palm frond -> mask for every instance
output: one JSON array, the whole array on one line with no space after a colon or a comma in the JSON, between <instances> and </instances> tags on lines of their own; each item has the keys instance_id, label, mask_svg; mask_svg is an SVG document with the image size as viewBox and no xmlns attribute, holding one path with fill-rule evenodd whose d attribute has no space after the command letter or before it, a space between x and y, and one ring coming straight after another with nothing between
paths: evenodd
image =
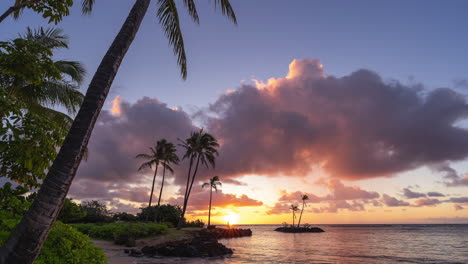
<instances>
[{"instance_id":1,"label":"palm frond","mask_svg":"<svg viewBox=\"0 0 468 264\"><path fill-rule=\"evenodd\" d=\"M219 5L221 9L223 15L227 16L233 23L237 25L237 21L235 13L229 1L230 0L215 0L215 7L216 9Z\"/></svg>"},{"instance_id":2,"label":"palm frond","mask_svg":"<svg viewBox=\"0 0 468 264\"><path fill-rule=\"evenodd\" d=\"M60 61L55 61L55 65L61 73L68 76L74 81L79 84L81 84L86 74L86 70L84 66L79 62L75 61L59 60Z\"/></svg>"},{"instance_id":3,"label":"palm frond","mask_svg":"<svg viewBox=\"0 0 468 264\"><path fill-rule=\"evenodd\" d=\"M199 24L199 19L196 7L194 0L184 0L184 5L187 9L188 12L192 19L195 23Z\"/></svg>"},{"instance_id":4,"label":"palm frond","mask_svg":"<svg viewBox=\"0 0 468 264\"><path fill-rule=\"evenodd\" d=\"M163 27L165 34L169 41L169 44L173 47L173 51L177 58L177 63L180 67L181 75L184 80L186 79L187 75L187 61L185 52L184 43L179 20L178 13L175 2L172 0L158 0L157 4L158 4L157 16L159 20L159 22Z\"/></svg>"},{"instance_id":5,"label":"palm frond","mask_svg":"<svg viewBox=\"0 0 468 264\"><path fill-rule=\"evenodd\" d=\"M90 14L92 12L95 1L96 0L83 0L82 3L82 13L85 14Z\"/></svg>"},{"instance_id":6,"label":"palm frond","mask_svg":"<svg viewBox=\"0 0 468 264\"><path fill-rule=\"evenodd\" d=\"M63 34L63 30L59 28L45 28L41 27L37 29L32 29L28 27L25 35L21 34L20 33L20 37L30 41L33 41L42 45L47 48L53 49L58 48L68 48L68 40L69 40L68 36Z\"/></svg>"},{"instance_id":7,"label":"palm frond","mask_svg":"<svg viewBox=\"0 0 468 264\"><path fill-rule=\"evenodd\" d=\"M151 170L152 166L152 163L154 162L148 161L150 162L146 162L141 165L138 169L138 171L140 171L146 168L150 168Z\"/></svg>"},{"instance_id":8,"label":"palm frond","mask_svg":"<svg viewBox=\"0 0 468 264\"><path fill-rule=\"evenodd\" d=\"M136 155L136 158L153 159L151 158L153 157L147 154L144 153Z\"/></svg>"}]
</instances>

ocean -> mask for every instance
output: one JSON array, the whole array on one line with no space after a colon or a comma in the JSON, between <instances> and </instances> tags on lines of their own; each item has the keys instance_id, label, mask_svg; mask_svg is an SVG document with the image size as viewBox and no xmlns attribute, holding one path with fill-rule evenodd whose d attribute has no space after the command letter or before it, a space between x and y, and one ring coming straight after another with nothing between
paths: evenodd
<instances>
[{"instance_id":1,"label":"ocean","mask_svg":"<svg viewBox=\"0 0 468 264\"><path fill-rule=\"evenodd\" d=\"M316 225L326 231L322 233L304 233L300 234L282 233L273 231L278 225L254 225L252 226L236 226L240 228L250 228L253 232L253 237L226 239L220 239L221 243L234 250L233 257L209 259L162 259L153 263L209 263L213 264L224 263L311 263L378 264L397 263L401 264L405 263L444 264L468 263L468 225Z\"/></svg>"}]
</instances>

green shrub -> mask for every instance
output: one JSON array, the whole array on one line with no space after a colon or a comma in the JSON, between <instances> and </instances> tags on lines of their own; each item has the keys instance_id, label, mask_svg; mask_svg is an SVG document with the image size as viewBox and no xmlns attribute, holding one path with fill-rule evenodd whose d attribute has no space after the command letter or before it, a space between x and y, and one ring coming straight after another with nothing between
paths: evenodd
<instances>
[{"instance_id":1,"label":"green shrub","mask_svg":"<svg viewBox=\"0 0 468 264\"><path fill-rule=\"evenodd\" d=\"M39 257L35 262L35 264L62 264L66 263L75 264L81 263L86 264L102 264L107 263L107 259L101 249L97 247L91 242L89 240L88 236L81 233L72 227L61 222L57 222L51 231L42 249Z\"/></svg>"},{"instance_id":2,"label":"green shrub","mask_svg":"<svg viewBox=\"0 0 468 264\"><path fill-rule=\"evenodd\" d=\"M81 232L90 236L94 238L108 240L112 240L116 241L120 237L126 237L135 239L147 237L152 236L166 232L168 228L166 224L158 224L149 222L145 223L139 222L134 222L130 223L119 223L97 224L88 223L82 224L73 224L72 226L79 230Z\"/></svg>"},{"instance_id":3,"label":"green shrub","mask_svg":"<svg viewBox=\"0 0 468 264\"><path fill-rule=\"evenodd\" d=\"M89 241L89 237L79 232L70 226L57 221L52 228L42 248L39 256L34 263L37 264L104 264L108 262L102 250ZM0 211L0 247L4 243L20 220L20 216L14 214L10 212Z\"/></svg>"}]
</instances>

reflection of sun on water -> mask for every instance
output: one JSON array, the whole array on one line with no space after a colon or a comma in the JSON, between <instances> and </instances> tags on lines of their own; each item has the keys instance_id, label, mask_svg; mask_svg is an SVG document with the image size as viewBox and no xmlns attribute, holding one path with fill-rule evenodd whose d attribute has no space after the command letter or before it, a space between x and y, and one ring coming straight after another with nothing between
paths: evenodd
<instances>
[{"instance_id":1,"label":"reflection of sun on water","mask_svg":"<svg viewBox=\"0 0 468 264\"><path fill-rule=\"evenodd\" d=\"M224 217L224 220L225 222L231 224L229 225L237 224L239 220L239 215L232 213L230 213Z\"/></svg>"}]
</instances>

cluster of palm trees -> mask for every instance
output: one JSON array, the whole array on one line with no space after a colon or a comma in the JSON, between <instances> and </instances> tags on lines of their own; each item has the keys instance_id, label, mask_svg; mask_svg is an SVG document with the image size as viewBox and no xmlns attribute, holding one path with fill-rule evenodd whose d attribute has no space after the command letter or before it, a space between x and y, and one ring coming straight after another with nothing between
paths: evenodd
<instances>
[{"instance_id":1,"label":"cluster of palm trees","mask_svg":"<svg viewBox=\"0 0 468 264\"><path fill-rule=\"evenodd\" d=\"M304 193L301 197L302 203L302 207L299 218L297 226L298 227L300 227L300 224L304 210L304 209L306 205L306 200L309 200L309 197L305 194ZM298 205L291 204L290 207L289 207L292 212L293 223L292 221L292 227L296 227L295 225L296 213L299 209Z\"/></svg>"},{"instance_id":2,"label":"cluster of palm trees","mask_svg":"<svg viewBox=\"0 0 468 264\"><path fill-rule=\"evenodd\" d=\"M197 132L192 132L189 138L183 140L179 139L181 148L184 148L185 152L182 159L189 159L189 166L183 204L181 217L177 226L178 230L182 227L190 195L200 165L215 168L215 160L218 155L217 149L219 145L216 139L211 134L207 133L201 129ZM164 139L158 140L155 146L150 148L150 154L138 154L135 158L141 158L147 160L139 166L139 171L145 168L150 168L155 167L149 203L149 207L151 207L152 200L157 172L160 164L163 169L163 173L155 220L157 218L164 185L166 170L173 172L172 164L177 165L180 160L176 153L176 145ZM216 191L219 184L219 176L214 176L210 182ZM211 210L211 193L210 195L210 212ZM211 223L209 219L208 225Z\"/></svg>"}]
</instances>

